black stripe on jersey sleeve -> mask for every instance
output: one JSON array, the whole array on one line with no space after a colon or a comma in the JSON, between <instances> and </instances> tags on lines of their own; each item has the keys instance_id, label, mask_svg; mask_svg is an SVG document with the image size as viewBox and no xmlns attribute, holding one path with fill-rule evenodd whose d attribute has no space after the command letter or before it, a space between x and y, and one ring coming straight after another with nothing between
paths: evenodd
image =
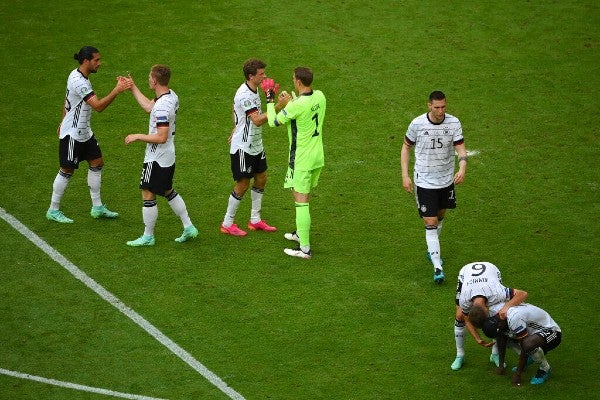
<instances>
[{"instance_id":1,"label":"black stripe on jersey sleeve","mask_svg":"<svg viewBox=\"0 0 600 400\"><path fill-rule=\"evenodd\" d=\"M94 91L91 92L82 99L87 102L88 100L89 99L95 95Z\"/></svg>"},{"instance_id":2,"label":"black stripe on jersey sleeve","mask_svg":"<svg viewBox=\"0 0 600 400\"><path fill-rule=\"evenodd\" d=\"M514 291L515 290L511 288L507 288L508 294L508 298L509 300L513 298L515 294Z\"/></svg>"},{"instance_id":3,"label":"black stripe on jersey sleeve","mask_svg":"<svg viewBox=\"0 0 600 400\"><path fill-rule=\"evenodd\" d=\"M245 111L246 116L250 115L256 112L258 112L258 108L254 107Z\"/></svg>"}]
</instances>

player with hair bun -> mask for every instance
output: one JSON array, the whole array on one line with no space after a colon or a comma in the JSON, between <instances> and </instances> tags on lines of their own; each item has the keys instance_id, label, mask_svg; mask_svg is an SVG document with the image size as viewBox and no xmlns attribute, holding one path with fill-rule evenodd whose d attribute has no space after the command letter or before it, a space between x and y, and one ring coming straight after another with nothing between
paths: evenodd
<instances>
[{"instance_id":1,"label":"player with hair bun","mask_svg":"<svg viewBox=\"0 0 600 400\"><path fill-rule=\"evenodd\" d=\"M117 84L105 98L99 98L94 91L89 78L90 74L96 73L101 65L101 57L97 48L90 46L84 46L72 57L80 63L78 67L71 72L67 80L67 87L61 122L57 130L59 138L59 159L60 167L54 181L50 206L46 214L46 219L61 223L73 223L72 219L66 217L60 209L60 204L69 181L75 170L84 159L89 164L87 180L92 202L92 207L90 213L93 218L116 218L119 214L109 210L102 202L100 193L102 172L104 164L102 152L90 125L92 110L101 112L107 108L119 94L128 89L131 83L123 77L117 77Z\"/></svg>"}]
</instances>

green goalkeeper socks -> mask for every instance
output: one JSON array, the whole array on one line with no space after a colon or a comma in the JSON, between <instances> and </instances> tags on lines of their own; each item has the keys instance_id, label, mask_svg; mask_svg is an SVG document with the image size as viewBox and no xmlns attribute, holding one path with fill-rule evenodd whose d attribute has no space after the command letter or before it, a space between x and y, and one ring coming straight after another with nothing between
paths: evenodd
<instances>
[{"instance_id":1,"label":"green goalkeeper socks","mask_svg":"<svg viewBox=\"0 0 600 400\"><path fill-rule=\"evenodd\" d=\"M295 202L296 218L296 228L297 234L300 240L300 244L301 248L310 247L310 241L309 237L310 235L311 219L310 214L309 203L301 203Z\"/></svg>"}]
</instances>

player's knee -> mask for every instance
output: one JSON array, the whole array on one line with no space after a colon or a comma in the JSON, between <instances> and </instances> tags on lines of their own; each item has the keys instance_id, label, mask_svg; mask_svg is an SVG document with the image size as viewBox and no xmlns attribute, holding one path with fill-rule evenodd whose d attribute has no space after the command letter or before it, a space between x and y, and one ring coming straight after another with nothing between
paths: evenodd
<instances>
[{"instance_id":1,"label":"player's knee","mask_svg":"<svg viewBox=\"0 0 600 400\"><path fill-rule=\"evenodd\" d=\"M237 196L237 197L242 198L246 192L249 188L249 183L250 183L249 179L244 179L237 181L234 188L234 191Z\"/></svg>"},{"instance_id":2,"label":"player's knee","mask_svg":"<svg viewBox=\"0 0 600 400\"><path fill-rule=\"evenodd\" d=\"M522 340L521 345L522 348L525 353L530 354L534 353L539 348L543 346L544 344L544 339L539 336L534 334L535 335L528 336Z\"/></svg>"},{"instance_id":3,"label":"player's knee","mask_svg":"<svg viewBox=\"0 0 600 400\"><path fill-rule=\"evenodd\" d=\"M255 174L254 178L253 189L256 188L262 189L266 186L267 180L267 176L266 172L261 172L263 173Z\"/></svg>"},{"instance_id":4,"label":"player's knee","mask_svg":"<svg viewBox=\"0 0 600 400\"><path fill-rule=\"evenodd\" d=\"M63 177L67 179L68 179L73 175L74 171L74 169L69 169L61 167L59 170L59 174Z\"/></svg>"},{"instance_id":5,"label":"player's knee","mask_svg":"<svg viewBox=\"0 0 600 400\"><path fill-rule=\"evenodd\" d=\"M171 190L164 193L164 197L168 200L166 201L170 201L177 197L178 193L173 189L171 189Z\"/></svg>"},{"instance_id":6,"label":"player's knee","mask_svg":"<svg viewBox=\"0 0 600 400\"><path fill-rule=\"evenodd\" d=\"M455 314L455 318L456 320L464 322L464 315L461 308L459 307L457 307L456 313ZM456 302L458 303L458 301ZM458 306L458 304L456 305Z\"/></svg>"}]
</instances>

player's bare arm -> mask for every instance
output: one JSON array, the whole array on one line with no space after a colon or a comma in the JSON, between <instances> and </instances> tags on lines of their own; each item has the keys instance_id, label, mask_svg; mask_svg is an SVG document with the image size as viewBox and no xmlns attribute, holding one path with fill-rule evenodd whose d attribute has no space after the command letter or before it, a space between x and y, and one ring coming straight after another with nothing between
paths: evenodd
<instances>
[{"instance_id":1,"label":"player's bare arm","mask_svg":"<svg viewBox=\"0 0 600 400\"><path fill-rule=\"evenodd\" d=\"M408 143L407 143L406 138L402 146L401 153L401 162L402 180L402 184L405 190L409 193L413 193L413 184L408 172L409 170L410 153L412 146Z\"/></svg>"},{"instance_id":2,"label":"player's bare arm","mask_svg":"<svg viewBox=\"0 0 600 400\"><path fill-rule=\"evenodd\" d=\"M131 83L130 89L134 97L143 110L147 113L150 113L155 103L154 99L150 99L145 96L139 89L136 85L130 75L127 79L130 79Z\"/></svg>"},{"instance_id":3,"label":"player's bare arm","mask_svg":"<svg viewBox=\"0 0 600 400\"><path fill-rule=\"evenodd\" d=\"M58 136L60 136L60 129L63 121L66 114L66 110L64 104L63 105L61 115L62 115L58 125L57 127L57 131L56 131Z\"/></svg>"},{"instance_id":4,"label":"player's bare arm","mask_svg":"<svg viewBox=\"0 0 600 400\"><path fill-rule=\"evenodd\" d=\"M504 375L505 371L505 359L507 344L508 339L506 335L502 334L501 334L496 338L496 342L498 347L499 363L499 365L496 370L498 375Z\"/></svg>"},{"instance_id":5,"label":"player's bare arm","mask_svg":"<svg viewBox=\"0 0 600 400\"><path fill-rule=\"evenodd\" d=\"M236 128L236 118L234 106L232 104L232 117L233 127L231 133L228 138L227 143L230 145L232 141Z\"/></svg>"},{"instance_id":6,"label":"player's bare arm","mask_svg":"<svg viewBox=\"0 0 600 400\"><path fill-rule=\"evenodd\" d=\"M109 94L100 100L95 94L86 101L95 111L100 112L104 111L114 100L119 94L131 87L132 82L127 80L122 77L117 77L117 84Z\"/></svg>"},{"instance_id":7,"label":"player's bare arm","mask_svg":"<svg viewBox=\"0 0 600 400\"><path fill-rule=\"evenodd\" d=\"M260 114L256 111L249 115L249 117L254 125L258 127L258 126L262 126L263 124L267 122L267 114Z\"/></svg>"},{"instance_id":8,"label":"player's bare arm","mask_svg":"<svg viewBox=\"0 0 600 400\"><path fill-rule=\"evenodd\" d=\"M513 297L507 302L503 306L498 313L501 319L506 320L507 316L507 312L509 308L520 304L524 302L528 297L528 293L525 291L517 289L513 289Z\"/></svg>"},{"instance_id":9,"label":"player's bare arm","mask_svg":"<svg viewBox=\"0 0 600 400\"><path fill-rule=\"evenodd\" d=\"M129 144L136 141L140 141L148 143L152 143L163 144L167 141L169 133L169 128L161 126L157 128L157 133L153 135L143 134L130 134L125 137L125 144Z\"/></svg>"},{"instance_id":10,"label":"player's bare arm","mask_svg":"<svg viewBox=\"0 0 600 400\"><path fill-rule=\"evenodd\" d=\"M232 130L231 134L230 134L228 139L227 142L229 144L231 144L233 137L233 136L235 132L235 126Z\"/></svg>"},{"instance_id":11,"label":"player's bare arm","mask_svg":"<svg viewBox=\"0 0 600 400\"><path fill-rule=\"evenodd\" d=\"M455 151L457 152L459 161L458 160L459 169L454 177L454 183L459 184L463 182L465 178L466 173L467 157L467 153L466 148L464 142L455 146Z\"/></svg>"},{"instance_id":12,"label":"player's bare arm","mask_svg":"<svg viewBox=\"0 0 600 400\"><path fill-rule=\"evenodd\" d=\"M486 341L481 338L478 331L473 324L469 321L468 314L464 314L464 319L467 330L479 345L483 347L492 347L494 343L493 341L489 342Z\"/></svg>"},{"instance_id":13,"label":"player's bare arm","mask_svg":"<svg viewBox=\"0 0 600 400\"><path fill-rule=\"evenodd\" d=\"M521 335L518 336L519 345L521 349L519 356L518 364L516 368L513 376L511 379L511 383L515 386L521 386L522 381L521 379L521 375L525 368L528 356L528 353L533 349L526 344L531 338L525 330ZM506 335L500 335L504 337Z\"/></svg>"},{"instance_id":14,"label":"player's bare arm","mask_svg":"<svg viewBox=\"0 0 600 400\"><path fill-rule=\"evenodd\" d=\"M526 352L522 349L520 355L519 353L519 357L518 364L511 380L511 383L516 386L520 386L521 384L521 375L523 371L525 368L528 356Z\"/></svg>"}]
</instances>

